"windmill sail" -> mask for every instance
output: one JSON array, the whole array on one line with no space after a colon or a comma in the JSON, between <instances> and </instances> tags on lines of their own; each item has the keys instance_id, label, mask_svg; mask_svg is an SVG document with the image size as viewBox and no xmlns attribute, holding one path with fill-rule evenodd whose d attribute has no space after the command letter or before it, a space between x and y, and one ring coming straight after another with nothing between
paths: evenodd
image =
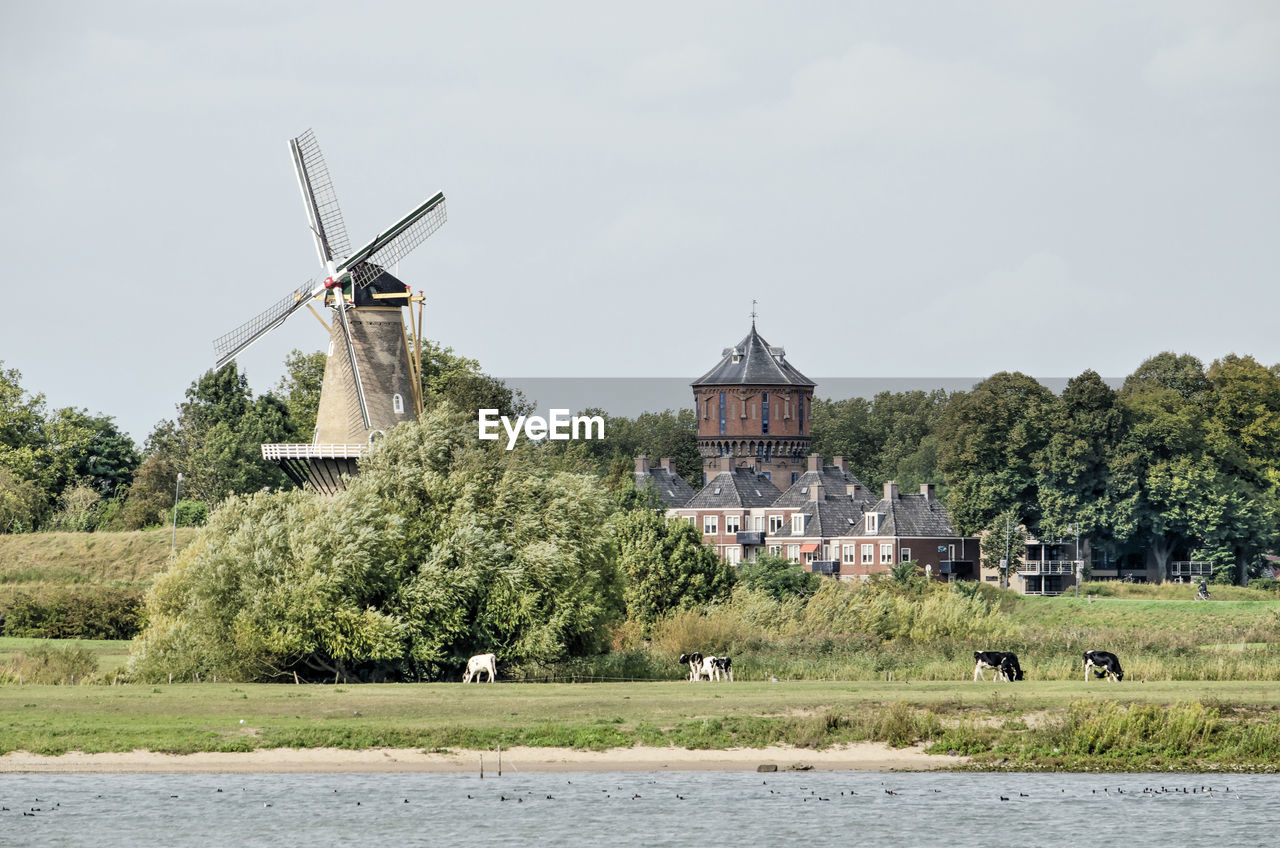
<instances>
[{"instance_id":1,"label":"windmill sail","mask_svg":"<svg viewBox=\"0 0 1280 848\"><path fill-rule=\"evenodd\" d=\"M314 236L321 264L340 261L350 254L350 246L343 218L326 164L313 132L309 130L290 142L290 148L310 227Z\"/></svg>"},{"instance_id":2,"label":"windmill sail","mask_svg":"<svg viewBox=\"0 0 1280 848\"><path fill-rule=\"evenodd\" d=\"M350 371L351 383L354 387L357 403L364 429L368 430L371 426L368 404L363 387L350 324L347 314L347 308L343 299L339 296L337 310L340 320Z\"/></svg>"},{"instance_id":3,"label":"windmill sail","mask_svg":"<svg viewBox=\"0 0 1280 848\"><path fill-rule=\"evenodd\" d=\"M308 281L271 307L234 330L214 340L215 353L219 356L215 368L221 369L247 348L272 329L279 326L295 311L306 303L323 289L323 285L317 285L312 281Z\"/></svg>"},{"instance_id":4,"label":"windmill sail","mask_svg":"<svg viewBox=\"0 0 1280 848\"><path fill-rule=\"evenodd\" d=\"M439 192L405 216L388 230L376 236L353 254L342 264L341 273L350 275L357 286L365 287L383 273L383 269L393 266L442 226L447 219L444 193Z\"/></svg>"}]
</instances>

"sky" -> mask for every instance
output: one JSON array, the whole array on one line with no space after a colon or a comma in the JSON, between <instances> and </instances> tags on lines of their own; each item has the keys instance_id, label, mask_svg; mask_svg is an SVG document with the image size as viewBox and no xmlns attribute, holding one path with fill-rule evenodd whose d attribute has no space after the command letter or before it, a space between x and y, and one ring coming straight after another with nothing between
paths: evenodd
<instances>
[{"instance_id":1,"label":"sky","mask_svg":"<svg viewBox=\"0 0 1280 848\"><path fill-rule=\"evenodd\" d=\"M110 415L140 443L214 361L212 342L320 273L288 153L287 140L313 128L328 162L353 245L362 242L439 189L448 196L449 222L400 266L400 277L426 295L426 334L506 378L697 378L748 331L755 299L760 333L821 386L822 378L979 378L1004 369L1060 379L1089 369L1120 378L1160 350L1194 353L1207 363L1231 352L1280 363L1280 5L1272 2L640 3L254 2L0 3L0 242L9 267L0 360L52 408L72 406ZM301 311L240 358L255 393L275 387L290 349L321 350L328 337Z\"/></svg>"}]
</instances>

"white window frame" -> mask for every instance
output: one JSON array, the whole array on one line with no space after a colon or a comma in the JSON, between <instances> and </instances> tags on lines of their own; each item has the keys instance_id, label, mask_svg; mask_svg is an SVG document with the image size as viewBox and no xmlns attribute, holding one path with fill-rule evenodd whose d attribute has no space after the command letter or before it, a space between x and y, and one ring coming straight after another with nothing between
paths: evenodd
<instances>
[{"instance_id":1,"label":"white window frame","mask_svg":"<svg viewBox=\"0 0 1280 848\"><path fill-rule=\"evenodd\" d=\"M731 565L737 566L742 561L742 547L737 545L725 546L724 553L725 560Z\"/></svg>"},{"instance_id":2,"label":"white window frame","mask_svg":"<svg viewBox=\"0 0 1280 848\"><path fill-rule=\"evenodd\" d=\"M880 543L880 564L893 564L893 543Z\"/></svg>"},{"instance_id":3,"label":"white window frame","mask_svg":"<svg viewBox=\"0 0 1280 848\"><path fill-rule=\"evenodd\" d=\"M864 532L871 534L876 534L879 530L879 513L867 513L864 517Z\"/></svg>"},{"instance_id":4,"label":"white window frame","mask_svg":"<svg viewBox=\"0 0 1280 848\"><path fill-rule=\"evenodd\" d=\"M787 559L794 563L799 563L799 553L800 545L797 544L787 545Z\"/></svg>"},{"instance_id":5,"label":"white window frame","mask_svg":"<svg viewBox=\"0 0 1280 848\"><path fill-rule=\"evenodd\" d=\"M805 531L805 520L807 516L803 513L796 512L791 516L791 532L794 534L803 534Z\"/></svg>"},{"instance_id":6,"label":"white window frame","mask_svg":"<svg viewBox=\"0 0 1280 848\"><path fill-rule=\"evenodd\" d=\"M771 514L768 516L769 524L769 533L776 533L780 531L784 525L785 521L785 516L780 514Z\"/></svg>"},{"instance_id":7,"label":"white window frame","mask_svg":"<svg viewBox=\"0 0 1280 848\"><path fill-rule=\"evenodd\" d=\"M725 515L725 532L726 534L739 532L741 525L741 516L735 515Z\"/></svg>"},{"instance_id":8,"label":"white window frame","mask_svg":"<svg viewBox=\"0 0 1280 848\"><path fill-rule=\"evenodd\" d=\"M757 532L764 532L764 516L760 515L754 516L754 530Z\"/></svg>"},{"instance_id":9,"label":"white window frame","mask_svg":"<svg viewBox=\"0 0 1280 848\"><path fill-rule=\"evenodd\" d=\"M783 545L768 545L768 552L771 556L775 556L780 557L783 555Z\"/></svg>"},{"instance_id":10,"label":"white window frame","mask_svg":"<svg viewBox=\"0 0 1280 848\"><path fill-rule=\"evenodd\" d=\"M703 535L718 535L718 515L703 515Z\"/></svg>"},{"instance_id":11,"label":"white window frame","mask_svg":"<svg viewBox=\"0 0 1280 848\"><path fill-rule=\"evenodd\" d=\"M868 565L874 564L874 544L861 544L861 564Z\"/></svg>"},{"instance_id":12,"label":"white window frame","mask_svg":"<svg viewBox=\"0 0 1280 848\"><path fill-rule=\"evenodd\" d=\"M684 520L691 526L696 526L696 515L688 515L684 516Z\"/></svg>"},{"instance_id":13,"label":"white window frame","mask_svg":"<svg viewBox=\"0 0 1280 848\"><path fill-rule=\"evenodd\" d=\"M906 547L900 548L900 561L906 562L911 560L911 549Z\"/></svg>"},{"instance_id":14,"label":"white window frame","mask_svg":"<svg viewBox=\"0 0 1280 848\"><path fill-rule=\"evenodd\" d=\"M857 544L845 544L843 547L843 554L842 561L847 564L854 564L857 560Z\"/></svg>"},{"instance_id":15,"label":"white window frame","mask_svg":"<svg viewBox=\"0 0 1280 848\"><path fill-rule=\"evenodd\" d=\"M404 403L402 395L398 393L394 393L392 397L393 413L396 414L404 414Z\"/></svg>"}]
</instances>

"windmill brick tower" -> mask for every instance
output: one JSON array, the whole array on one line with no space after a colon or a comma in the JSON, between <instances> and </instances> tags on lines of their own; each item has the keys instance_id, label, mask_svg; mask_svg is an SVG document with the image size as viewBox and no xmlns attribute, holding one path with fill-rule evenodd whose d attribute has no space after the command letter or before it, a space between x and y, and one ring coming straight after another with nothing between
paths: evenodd
<instances>
[{"instance_id":1,"label":"windmill brick tower","mask_svg":"<svg viewBox=\"0 0 1280 848\"><path fill-rule=\"evenodd\" d=\"M416 419L422 411L419 359L422 300L388 270L446 222L444 193L435 194L355 251L351 249L327 167L311 130L289 142L308 221L325 278L306 282L270 309L214 342L220 369L304 305L328 328L330 336L313 441L306 444L263 444L263 458L275 462L298 484L329 495L345 488L345 478L358 472L358 463L370 444L398 422ZM332 319L326 323L313 308L312 301L333 309ZM416 323L411 306L418 303L419 314Z\"/></svg>"},{"instance_id":2,"label":"windmill brick tower","mask_svg":"<svg viewBox=\"0 0 1280 848\"><path fill-rule=\"evenodd\" d=\"M753 315L751 332L735 346L723 349L720 362L692 384L698 425L698 448L703 461L704 479L711 479L721 468L722 458L728 458L733 467L754 467L783 490L804 472L811 444L810 426L812 396L816 384L786 361L784 348L769 345L757 332Z\"/></svg>"}]
</instances>

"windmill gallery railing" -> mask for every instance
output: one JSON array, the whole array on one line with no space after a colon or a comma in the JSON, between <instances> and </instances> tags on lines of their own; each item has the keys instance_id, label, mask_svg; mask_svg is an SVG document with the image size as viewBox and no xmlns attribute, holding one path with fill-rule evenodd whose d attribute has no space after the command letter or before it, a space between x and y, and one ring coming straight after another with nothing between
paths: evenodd
<instances>
[{"instance_id":1,"label":"windmill gallery railing","mask_svg":"<svg viewBox=\"0 0 1280 848\"><path fill-rule=\"evenodd\" d=\"M261 444L263 458L272 461L291 459L361 459L369 448L366 444L309 444Z\"/></svg>"}]
</instances>

